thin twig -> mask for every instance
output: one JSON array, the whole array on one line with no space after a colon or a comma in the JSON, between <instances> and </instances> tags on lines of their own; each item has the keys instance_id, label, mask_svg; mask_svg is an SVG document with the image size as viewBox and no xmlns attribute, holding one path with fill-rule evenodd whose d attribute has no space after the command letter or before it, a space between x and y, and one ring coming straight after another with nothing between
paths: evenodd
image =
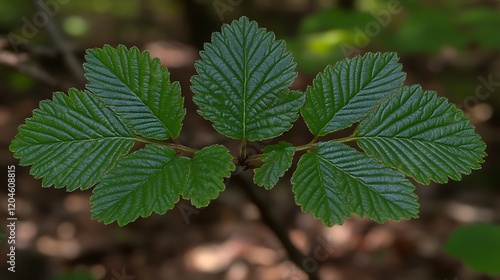
<instances>
[{"instance_id":1,"label":"thin twig","mask_svg":"<svg viewBox=\"0 0 500 280\"><path fill-rule=\"evenodd\" d=\"M256 187L243 178L241 174L235 174L230 178L241 186L250 199L257 207L261 213L263 222L273 231L281 242L288 254L290 259L301 269L307 274L310 280L320 280L320 279L316 271L309 271L304 269L304 265L306 257L299 251L291 241L285 229L278 221L269 207L270 204L263 199L256 191Z\"/></svg>"},{"instance_id":2,"label":"thin twig","mask_svg":"<svg viewBox=\"0 0 500 280\"><path fill-rule=\"evenodd\" d=\"M55 46L62 54L65 62L72 74L78 82L85 83L84 73L81 63L72 51L69 45L64 38L59 28L55 22L52 16L47 15L47 22L45 26L46 31ZM36 0L30 0L33 4L38 12L44 13L47 9L45 2Z\"/></svg>"},{"instance_id":3,"label":"thin twig","mask_svg":"<svg viewBox=\"0 0 500 280\"><path fill-rule=\"evenodd\" d=\"M242 139L241 146L240 145L239 161L241 162L245 161L245 160L247 156L247 139Z\"/></svg>"},{"instance_id":4,"label":"thin twig","mask_svg":"<svg viewBox=\"0 0 500 280\"><path fill-rule=\"evenodd\" d=\"M28 59L21 54L16 54L8 51L4 51L0 50L0 64L14 69L30 77L35 80L52 88L59 90L64 90L71 86L60 81L49 74L42 69L37 66L26 63Z\"/></svg>"}]
</instances>

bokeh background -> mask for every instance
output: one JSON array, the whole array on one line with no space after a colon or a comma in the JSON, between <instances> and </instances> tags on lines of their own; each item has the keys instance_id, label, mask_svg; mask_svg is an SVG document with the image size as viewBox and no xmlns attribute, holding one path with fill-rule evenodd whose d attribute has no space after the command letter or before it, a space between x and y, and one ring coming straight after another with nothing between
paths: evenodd
<instances>
[{"instance_id":1,"label":"bokeh background","mask_svg":"<svg viewBox=\"0 0 500 280\"><path fill-rule=\"evenodd\" d=\"M299 75L293 87L304 90L324 67L345 58L371 51L396 51L399 55L410 84L417 83L446 97L466 112L487 144L487 157L482 169L464 177L461 182L452 181L444 185L417 186L421 206L419 219L381 224L354 217L341 226L327 227L294 204L288 173L272 191L257 190L286 229L295 245L311 257L308 268L316 270L324 280L391 280L500 279L474 270L443 250L454 231L461 227L479 223L500 224L500 190L497 177L500 166L500 2L496 0L385 1L373 0L142 0L45 0L46 10L36 10L38 1L1 0L0 8L0 161L2 224L6 224L7 165L16 165L17 185L17 230L16 273L8 272L6 266L6 227L1 227L0 279L85 280L249 279L306 279L305 275L289 261L279 241L261 220L260 213L241 189L241 182L231 181L219 198L203 209L195 209L182 199L174 209L161 216L155 214L121 228L114 224L107 225L91 220L89 202L91 190L67 193L64 189L42 188L41 181L30 176L28 167L20 167L7 149L18 128L37 106L40 100L49 99L54 91L66 91L69 87L84 88L81 65L85 49L120 44L147 49L170 70L172 79L180 81L186 101L187 115L180 141L186 145L198 148L215 143L223 143L236 152L239 144L217 134L209 123L196 114L196 106L192 103L189 78L195 73L193 64L199 57L198 52L222 24L245 15L274 32L277 38L285 40L298 65ZM304 124L299 120L292 130L281 137L295 144L307 144L311 139ZM483 234L466 238L468 244L482 244ZM487 242L493 251L500 252L499 243ZM244 178L251 182L252 171L246 171ZM257 143L250 147L258 151L263 144ZM500 259L489 259L500 267Z\"/></svg>"}]
</instances>

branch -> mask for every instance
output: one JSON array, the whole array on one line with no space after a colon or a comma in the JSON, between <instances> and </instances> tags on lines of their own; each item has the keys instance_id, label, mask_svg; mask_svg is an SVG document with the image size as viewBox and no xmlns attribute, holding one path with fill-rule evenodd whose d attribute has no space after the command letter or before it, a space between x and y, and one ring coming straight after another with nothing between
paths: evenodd
<instances>
[{"instance_id":1,"label":"branch","mask_svg":"<svg viewBox=\"0 0 500 280\"><path fill-rule=\"evenodd\" d=\"M28 76L37 81L50 87L58 90L65 89L69 88L69 85L63 82L61 82L37 66L33 65L27 64L27 56L22 55L13 53L8 51L4 51L0 49L0 64L14 69Z\"/></svg>"},{"instance_id":2,"label":"branch","mask_svg":"<svg viewBox=\"0 0 500 280\"><path fill-rule=\"evenodd\" d=\"M238 184L242 186L244 191L250 199L257 207L261 213L262 220L276 235L281 242L288 254L290 259L301 269L307 274L310 280L321 280L316 272L317 271L305 271L303 265L306 257L299 251L291 241L286 230L284 228L278 221L269 207L270 203L269 203L257 193L254 185L248 183L242 175L238 174L234 174L231 178Z\"/></svg>"},{"instance_id":3,"label":"branch","mask_svg":"<svg viewBox=\"0 0 500 280\"><path fill-rule=\"evenodd\" d=\"M56 48L62 53L64 60L67 66L72 74L78 82L85 83L84 73L81 62L78 59L74 54L68 44L65 40L60 30L52 17L47 15L47 22L45 26L46 31L48 35L51 39ZM45 2L43 1L32 0L32 2L38 12L45 13L46 9L47 10Z\"/></svg>"}]
</instances>

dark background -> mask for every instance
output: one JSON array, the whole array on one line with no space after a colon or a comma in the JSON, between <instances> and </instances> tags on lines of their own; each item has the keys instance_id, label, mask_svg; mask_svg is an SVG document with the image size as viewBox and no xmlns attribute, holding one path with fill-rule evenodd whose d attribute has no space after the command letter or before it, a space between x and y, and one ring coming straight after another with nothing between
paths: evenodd
<instances>
[{"instance_id":1,"label":"dark background","mask_svg":"<svg viewBox=\"0 0 500 280\"><path fill-rule=\"evenodd\" d=\"M354 217L341 226L327 227L294 204L288 172L273 191L259 190L290 235L295 245L311 257L309 265L326 280L360 279L415 280L426 279L445 280L500 279L475 272L456 259L443 252L443 248L452 232L461 226L482 222L493 224L500 222L500 190L495 172L500 171L500 1L443 1L243 0L150 0L144 1L94 0L84 1L72 0L46 1L52 29L37 14L33 1L0 1L0 166L2 182L6 182L7 165L16 165L17 185L17 273L6 272L5 239L1 245L0 279L118 279L154 280L159 279L306 279L303 273L290 262L277 238L261 221L258 210L246 197L239 183L232 181L218 199L204 209L195 209L182 200L174 209L161 216L155 214L120 228L116 224L106 225L90 219L89 190L69 193L63 189L41 188L41 181L29 176L29 167L20 167L7 149L18 128L37 106L40 100L49 99L54 91L66 91L69 87L84 88L81 66L85 49L120 44L147 49L171 71L172 79L180 81L186 101L187 114L180 140L183 144L198 148L215 143L223 143L236 152L238 143L216 134L210 123L198 116L191 98L189 78L195 73L193 65L204 42L209 41L211 32L220 30L221 24L245 15L277 34L277 38L286 40L288 49L293 52L300 74L293 88L304 90L324 67L346 57L371 51L396 51L401 58L408 84L417 83L444 96L465 111L488 146L488 155L482 169L464 177L461 182L451 181L446 185L416 186L421 206L419 219L381 224ZM297 145L307 144L312 138L301 120L283 138ZM2 187L1 209L7 209L6 188ZM76 68L64 54L66 49L77 58ZM247 170L246 178L251 181L252 172ZM260 149L260 143L249 148Z\"/></svg>"}]
</instances>

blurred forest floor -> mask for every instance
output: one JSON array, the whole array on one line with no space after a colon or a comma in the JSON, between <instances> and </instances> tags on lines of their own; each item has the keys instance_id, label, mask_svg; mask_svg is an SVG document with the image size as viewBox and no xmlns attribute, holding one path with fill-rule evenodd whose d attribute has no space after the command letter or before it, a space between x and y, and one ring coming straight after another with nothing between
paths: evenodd
<instances>
[{"instance_id":1,"label":"blurred forest floor","mask_svg":"<svg viewBox=\"0 0 500 280\"><path fill-rule=\"evenodd\" d=\"M29 3L3 4L0 9L11 17L0 29L0 161L2 182L6 182L7 165L16 165L17 183L17 270L15 274L6 271L5 243L0 245L0 279L72 280L111 279L161 280L174 279L215 279L240 280L306 279L304 274L287 259L286 253L275 235L262 223L258 209L249 201L238 182L230 181L222 194L206 208L196 209L182 199L174 209L161 216L155 214L120 228L115 223L107 225L91 220L89 200L91 190L68 192L62 189L41 189L41 181L29 175L29 167L19 167L8 148L20 125L28 118L41 100L50 99L53 91L66 91L68 87L84 88L84 82L74 77L62 52L42 28L30 42L15 52L8 36L12 32L21 32L24 17L30 19L35 12ZM500 49L482 47L476 44L466 44L463 49L456 49L453 43L441 45L435 53L409 51L400 53L397 48L388 48L377 40L392 35L382 33L361 51L395 51L399 53L409 83L419 83L426 89L432 89L464 109L487 144L487 157L482 169L467 176L460 182L451 181L445 185L417 186L417 192L421 206L419 219L381 224L355 217L345 221L345 225L328 228L295 205L290 183L290 171L272 191L256 190L265 199L288 232L294 244L305 254L311 256L308 269L318 270L322 280L446 280L481 280L500 279L476 273L442 251L452 231L463 225L478 223L500 223L500 190L496 176L500 168ZM199 148L215 143L225 144L235 154L240 144L216 133L209 122L197 115L190 88L190 77L195 74L194 65L203 42L209 41L211 32L219 30L221 24L241 15L247 15L289 42L292 47L316 34L303 33L304 23L313 22L314 15L328 9L364 10L360 3L384 5L384 1L359 1L358 6L349 1L154 1L136 1L124 2L109 0L105 1L68 1L54 17L72 51L81 63L86 48L122 44L149 50L152 57L158 57L171 73L171 79L181 83L187 114L179 141L188 146ZM286 140L294 144L306 144L312 139L304 123L300 119L291 131L272 141ZM313 72L301 68L301 61L307 61L307 55L297 54L300 73L293 88L305 90L315 76ZM494 81L489 96L483 99L477 96L476 88L488 79ZM500 3L484 1L474 5L500 13ZM398 29L405 15L394 16L394 22L386 29ZM431 1L423 1L421 5L431 11L436 8ZM245 171L243 177L251 184L253 171ZM500 41L500 34L497 29L490 37ZM8 201L2 198L0 205L6 210ZM258 142L249 149L260 150ZM331 57L322 63L336 63ZM6 188L1 188L0 192L5 198ZM312 64L311 69L325 66ZM362 29L365 23L354 23ZM217 9L217 2L226 4Z\"/></svg>"}]
</instances>

